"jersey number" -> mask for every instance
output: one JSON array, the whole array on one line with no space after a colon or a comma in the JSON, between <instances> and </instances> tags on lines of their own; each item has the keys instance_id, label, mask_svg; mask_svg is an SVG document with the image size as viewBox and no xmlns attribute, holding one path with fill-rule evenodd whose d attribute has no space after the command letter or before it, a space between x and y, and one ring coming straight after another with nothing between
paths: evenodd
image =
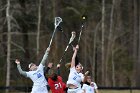
<instances>
[{"instance_id":1,"label":"jersey number","mask_svg":"<svg viewBox=\"0 0 140 93\"><path fill-rule=\"evenodd\" d=\"M57 84L55 84L55 89L63 88L62 87L60 83L59 83Z\"/></svg>"}]
</instances>

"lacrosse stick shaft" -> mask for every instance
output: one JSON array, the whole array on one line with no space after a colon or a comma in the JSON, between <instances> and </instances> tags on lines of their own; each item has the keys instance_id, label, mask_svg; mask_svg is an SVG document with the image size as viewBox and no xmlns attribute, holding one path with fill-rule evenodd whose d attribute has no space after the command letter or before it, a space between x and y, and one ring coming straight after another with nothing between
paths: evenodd
<instances>
[{"instance_id":1,"label":"lacrosse stick shaft","mask_svg":"<svg viewBox=\"0 0 140 93\"><path fill-rule=\"evenodd\" d=\"M56 28L55 28L53 33L49 44L49 49L52 43L52 41L56 31Z\"/></svg>"},{"instance_id":2,"label":"lacrosse stick shaft","mask_svg":"<svg viewBox=\"0 0 140 93\"><path fill-rule=\"evenodd\" d=\"M66 53L66 51L65 51L62 56L59 62L59 64L62 62L63 58Z\"/></svg>"},{"instance_id":3,"label":"lacrosse stick shaft","mask_svg":"<svg viewBox=\"0 0 140 93\"><path fill-rule=\"evenodd\" d=\"M66 52L69 47L70 44L68 44L60 60L59 63L61 63L64 56L65 56Z\"/></svg>"},{"instance_id":4,"label":"lacrosse stick shaft","mask_svg":"<svg viewBox=\"0 0 140 93\"><path fill-rule=\"evenodd\" d=\"M66 52L69 47L69 45L70 45L72 44L68 44L60 60L59 63L61 63L64 56L65 56Z\"/></svg>"}]
</instances>

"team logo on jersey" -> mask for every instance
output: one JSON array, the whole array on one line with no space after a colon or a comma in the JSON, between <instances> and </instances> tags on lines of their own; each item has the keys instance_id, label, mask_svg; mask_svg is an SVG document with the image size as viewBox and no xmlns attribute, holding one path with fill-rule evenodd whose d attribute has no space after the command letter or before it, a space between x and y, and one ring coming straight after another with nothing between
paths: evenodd
<instances>
[{"instance_id":1,"label":"team logo on jersey","mask_svg":"<svg viewBox=\"0 0 140 93\"><path fill-rule=\"evenodd\" d=\"M42 76L39 72L37 75L38 78L42 77Z\"/></svg>"}]
</instances>

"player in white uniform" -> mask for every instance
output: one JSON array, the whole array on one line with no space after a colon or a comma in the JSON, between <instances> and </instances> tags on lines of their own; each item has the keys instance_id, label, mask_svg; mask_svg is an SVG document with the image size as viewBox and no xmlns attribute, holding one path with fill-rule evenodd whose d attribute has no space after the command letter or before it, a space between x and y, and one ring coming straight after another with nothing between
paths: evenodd
<instances>
[{"instance_id":1,"label":"player in white uniform","mask_svg":"<svg viewBox=\"0 0 140 93\"><path fill-rule=\"evenodd\" d=\"M100 93L98 92L98 88L96 84L96 83L91 81L91 76L89 75L84 78L86 79L84 84L83 85L82 90L83 88L84 93Z\"/></svg>"},{"instance_id":2,"label":"player in white uniform","mask_svg":"<svg viewBox=\"0 0 140 93\"><path fill-rule=\"evenodd\" d=\"M81 72L83 68L81 64L79 62L75 67L75 60L77 53L77 52L79 48L78 44L76 47L77 48L72 49L74 50L73 58L72 56L70 71L67 83L68 90L67 93L83 93L83 90L81 88L81 84L80 83L84 80L84 76Z\"/></svg>"},{"instance_id":3,"label":"player in white uniform","mask_svg":"<svg viewBox=\"0 0 140 93\"><path fill-rule=\"evenodd\" d=\"M48 83L47 82L44 75L44 69L47 58L50 50L50 48L47 48L47 49L40 64L39 65L39 66L34 65L36 64L30 63L29 66L29 70L31 71L27 72L26 72L21 69L20 62L17 58L15 62L17 65L17 67L20 73L20 74L24 75L24 76L29 78L33 81L33 85L31 93L48 93L47 87L46 87Z\"/></svg>"}]
</instances>

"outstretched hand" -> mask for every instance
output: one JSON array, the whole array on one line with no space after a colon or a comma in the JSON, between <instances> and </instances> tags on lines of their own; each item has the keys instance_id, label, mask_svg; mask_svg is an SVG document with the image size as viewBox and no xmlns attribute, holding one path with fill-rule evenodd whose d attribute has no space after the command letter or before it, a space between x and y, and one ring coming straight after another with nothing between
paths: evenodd
<instances>
[{"instance_id":1,"label":"outstretched hand","mask_svg":"<svg viewBox=\"0 0 140 93\"><path fill-rule=\"evenodd\" d=\"M57 64L57 68L60 68L60 64Z\"/></svg>"},{"instance_id":2,"label":"outstretched hand","mask_svg":"<svg viewBox=\"0 0 140 93\"><path fill-rule=\"evenodd\" d=\"M78 50L79 49L79 45L76 45L76 47L73 47L73 51Z\"/></svg>"},{"instance_id":3,"label":"outstretched hand","mask_svg":"<svg viewBox=\"0 0 140 93\"><path fill-rule=\"evenodd\" d=\"M20 62L17 58L15 61L16 64L20 64Z\"/></svg>"},{"instance_id":4,"label":"outstretched hand","mask_svg":"<svg viewBox=\"0 0 140 93\"><path fill-rule=\"evenodd\" d=\"M51 68L52 68L53 64L54 63L48 63L48 67Z\"/></svg>"},{"instance_id":5,"label":"outstretched hand","mask_svg":"<svg viewBox=\"0 0 140 93\"><path fill-rule=\"evenodd\" d=\"M79 45L76 45L76 49L78 50L79 49Z\"/></svg>"}]
</instances>

